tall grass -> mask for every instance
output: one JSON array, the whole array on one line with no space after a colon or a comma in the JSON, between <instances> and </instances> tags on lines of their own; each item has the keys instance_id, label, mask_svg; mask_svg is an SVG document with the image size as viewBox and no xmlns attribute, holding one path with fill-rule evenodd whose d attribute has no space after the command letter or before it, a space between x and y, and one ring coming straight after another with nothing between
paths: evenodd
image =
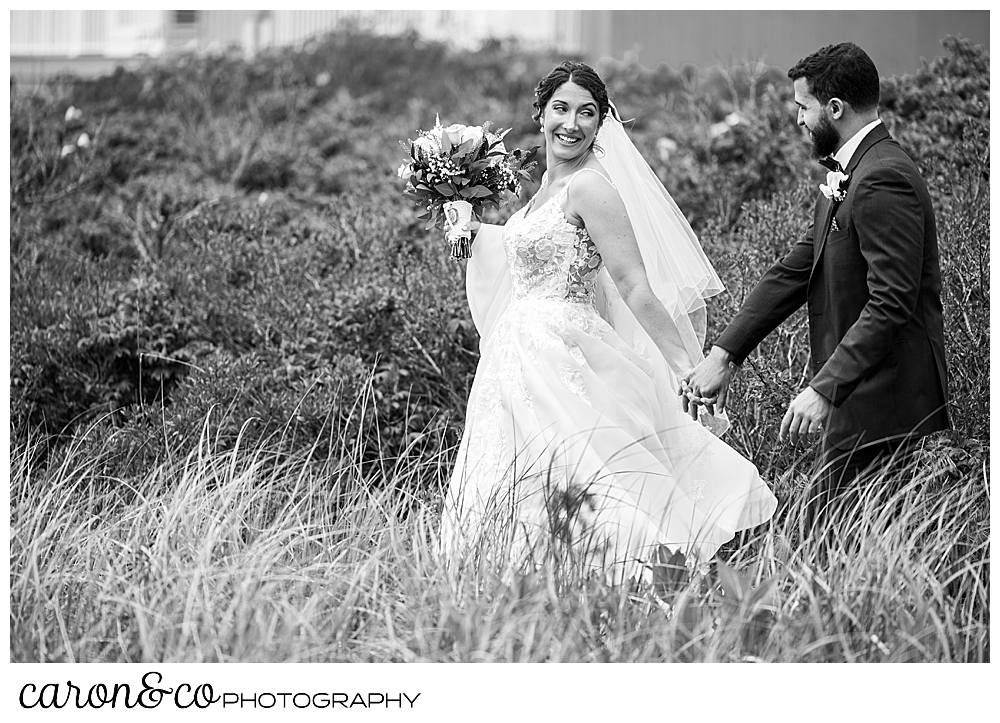
<instances>
[{"instance_id":1,"label":"tall grass","mask_svg":"<svg viewBox=\"0 0 1000 723\"><path fill-rule=\"evenodd\" d=\"M282 661L782 661L988 661L988 534L980 510L988 491L985 468L957 479L946 458L924 449L890 481L875 471L868 489L898 483L891 505L864 499L826 531L835 542L823 548L820 533L801 538L795 504L771 524L740 536L713 569L696 572L669 566L655 568L651 583L610 584L600 576L586 576L553 551L532 569L515 571L476 560L455 568L438 553L441 488L447 483L448 466L432 456L399 457L395 465L365 465L356 446L327 447L323 456L307 451L287 455L276 439L218 447L213 438L220 420L208 417L195 450L127 479L104 476L101 460L76 443L43 472L31 465L31 444L14 447L11 472L11 659L15 661L135 662ZM356 413L369 402L360 398L350 408Z\"/></svg>"}]
</instances>

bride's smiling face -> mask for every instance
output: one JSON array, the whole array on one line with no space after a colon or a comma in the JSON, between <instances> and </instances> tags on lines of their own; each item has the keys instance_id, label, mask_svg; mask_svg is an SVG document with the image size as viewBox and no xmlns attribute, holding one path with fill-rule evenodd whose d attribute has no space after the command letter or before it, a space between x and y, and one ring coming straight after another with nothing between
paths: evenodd
<instances>
[{"instance_id":1,"label":"bride's smiling face","mask_svg":"<svg viewBox=\"0 0 1000 723\"><path fill-rule=\"evenodd\" d=\"M599 110L598 105L591 93L572 81L568 81L558 88L553 94L546 105L542 116L543 130L547 150L555 159L567 160L577 158L590 152L599 128Z\"/></svg>"}]
</instances>

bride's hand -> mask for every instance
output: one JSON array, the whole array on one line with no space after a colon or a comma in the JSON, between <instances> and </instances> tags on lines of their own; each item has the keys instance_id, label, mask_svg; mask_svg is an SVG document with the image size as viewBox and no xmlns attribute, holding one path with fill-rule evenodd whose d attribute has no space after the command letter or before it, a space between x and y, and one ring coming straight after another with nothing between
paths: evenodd
<instances>
[{"instance_id":1,"label":"bride's hand","mask_svg":"<svg viewBox=\"0 0 1000 723\"><path fill-rule=\"evenodd\" d=\"M718 394L708 397L703 397L698 395L689 384L687 380L682 378L679 382L677 393L681 398L683 413L690 415L692 419L697 421L699 414L699 407L704 406L708 414L714 417L716 413L716 405L720 399ZM719 411L721 414L722 410L720 405Z\"/></svg>"},{"instance_id":2,"label":"bride's hand","mask_svg":"<svg viewBox=\"0 0 1000 723\"><path fill-rule=\"evenodd\" d=\"M693 369L681 377L679 391L685 411L691 415L693 419L697 418L699 405L705 406L707 411L714 415L717 404L720 413L724 411L730 382L732 377L731 354L714 345L708 356Z\"/></svg>"}]
</instances>

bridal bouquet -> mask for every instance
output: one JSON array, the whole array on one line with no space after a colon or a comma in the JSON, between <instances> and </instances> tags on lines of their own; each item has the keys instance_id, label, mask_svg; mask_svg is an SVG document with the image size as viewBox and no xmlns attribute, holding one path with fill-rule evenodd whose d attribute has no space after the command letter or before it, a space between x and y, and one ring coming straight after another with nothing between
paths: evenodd
<instances>
[{"instance_id":1,"label":"bridal bouquet","mask_svg":"<svg viewBox=\"0 0 1000 723\"><path fill-rule=\"evenodd\" d=\"M461 229L471 221L472 213L481 218L483 210L513 203L520 194L520 180L530 180L529 171L537 164L533 161L537 149L507 151L502 140L509 131L491 133L489 121L477 127L454 124L443 128L438 117L435 127L428 131L418 131L418 139L400 142L410 158L399 167L397 174L407 183L403 195L425 209L418 217L428 221L428 229L443 220L451 247L451 258L471 258L470 233Z\"/></svg>"}]
</instances>

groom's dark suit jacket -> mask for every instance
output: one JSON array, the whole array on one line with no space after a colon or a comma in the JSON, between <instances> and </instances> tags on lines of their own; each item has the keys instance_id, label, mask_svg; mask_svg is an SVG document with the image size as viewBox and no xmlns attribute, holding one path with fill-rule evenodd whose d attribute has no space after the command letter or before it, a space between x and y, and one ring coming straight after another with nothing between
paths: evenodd
<instances>
[{"instance_id":1,"label":"groom's dark suit jacket","mask_svg":"<svg viewBox=\"0 0 1000 723\"><path fill-rule=\"evenodd\" d=\"M824 448L848 449L858 444L917 436L948 427L946 366L944 350L939 259L933 210L925 183L911 159L881 124L870 131L856 150L845 171L849 176L846 199L838 203L821 196L806 236L765 274L716 343L741 362L769 333L805 302L808 306L813 378L809 385L833 403L832 413L824 426ZM835 217L838 230L831 230Z\"/></svg>"}]
</instances>

